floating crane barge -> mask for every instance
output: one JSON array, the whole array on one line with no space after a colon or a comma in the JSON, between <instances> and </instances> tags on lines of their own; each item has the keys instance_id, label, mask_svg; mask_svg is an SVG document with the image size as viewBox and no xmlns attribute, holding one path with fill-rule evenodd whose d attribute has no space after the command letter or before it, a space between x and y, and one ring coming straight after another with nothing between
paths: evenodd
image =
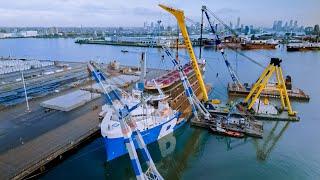
<instances>
[{"instance_id":1,"label":"floating crane barge","mask_svg":"<svg viewBox=\"0 0 320 180\"><path fill-rule=\"evenodd\" d=\"M213 111L208 111L214 115L209 121L203 118L199 118L199 122L197 118L190 118L191 125L205 128L214 127L216 126L218 120L221 120L221 125L227 130L239 132L243 133L248 136L262 138L263 132L263 124L261 121L257 121L252 118L251 122L241 120L243 114L232 114L231 120L227 121L226 116L228 115L229 109L227 106L219 106L220 108ZM154 80L158 82L164 79L161 77L168 77L169 80L171 76L175 78L170 79L174 82L168 86L163 86L166 94L169 94L172 99L170 104L171 104L173 108L183 111L184 114L191 111L191 108L185 108L188 104L187 97L184 92L182 83L179 78L180 77L174 76L178 72L175 70L169 72ZM186 65L182 67L187 76L191 86L195 94L201 99L201 92L195 77L194 71L191 69L189 72L188 70L190 66ZM148 84L148 88L147 92L151 92L155 87L151 82L147 82ZM209 87L206 89L210 89Z\"/></svg>"},{"instance_id":2,"label":"floating crane barge","mask_svg":"<svg viewBox=\"0 0 320 180\"><path fill-rule=\"evenodd\" d=\"M251 137L260 138L264 137L263 136L263 122L254 120L250 121L246 121L242 118L240 117L244 117L240 115L238 116L234 116L229 119L225 118L228 114L229 113L224 113L222 117L221 124L222 128L226 130L235 132L239 132ZM214 113L215 115L214 117L209 120L204 119L202 118L198 120L194 118L190 121L191 125L204 128L209 129L212 127L217 127L217 118L216 118L218 113Z\"/></svg>"},{"instance_id":3,"label":"floating crane barge","mask_svg":"<svg viewBox=\"0 0 320 180\"><path fill-rule=\"evenodd\" d=\"M159 6L173 15L174 15L177 21L186 45L190 58L192 68L195 73L203 98L203 102L200 102L198 97L195 95L193 87L189 81L187 74L184 67L173 57L168 49L164 47L163 48L168 57L169 57L177 70L182 84L185 91L184 95L189 102L191 106L194 117L191 120L191 124L200 127L222 129L220 131L223 135L227 135L226 131L227 132L239 132L245 134L249 136L258 137L262 137L263 131L263 126L262 122L257 121L252 118L249 119L248 117L238 118L228 114L229 115L223 116L209 113L206 105L213 108L213 101L209 100L207 91L198 62L195 56L185 24L184 19L184 12L181 10L171 8L163 5L159 5ZM178 78L178 76L175 77Z\"/></svg>"},{"instance_id":4,"label":"floating crane barge","mask_svg":"<svg viewBox=\"0 0 320 180\"><path fill-rule=\"evenodd\" d=\"M246 97L249 93L251 88L248 84L244 84L244 85L240 87L233 83L229 83L228 86L228 92L229 96ZM298 88L293 88L291 89L287 89L287 91L288 95L291 100L308 101L310 100L310 96L308 95L302 90ZM276 84L268 84L266 89L262 91L261 96L261 97L274 98L280 98L280 95L276 88Z\"/></svg>"},{"instance_id":5,"label":"floating crane barge","mask_svg":"<svg viewBox=\"0 0 320 180\"><path fill-rule=\"evenodd\" d=\"M290 121L295 122L300 121L300 118L297 116L290 116L287 111L283 111L277 114L272 114L258 113L250 114L250 116L251 116L257 120L274 121ZM228 107L226 106L219 105L214 108L216 109L208 110L211 114L220 115L228 115ZM243 117L248 116L248 113L242 112L235 112L234 111L233 116L238 117ZM238 108L246 108L243 106L238 106Z\"/></svg>"}]
</instances>

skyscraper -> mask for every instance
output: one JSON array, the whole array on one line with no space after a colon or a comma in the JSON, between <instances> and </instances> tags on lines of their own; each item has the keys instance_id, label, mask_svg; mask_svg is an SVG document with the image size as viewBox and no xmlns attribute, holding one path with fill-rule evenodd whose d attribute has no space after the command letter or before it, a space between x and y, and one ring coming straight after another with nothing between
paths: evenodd
<instances>
[{"instance_id":1,"label":"skyscraper","mask_svg":"<svg viewBox=\"0 0 320 180\"><path fill-rule=\"evenodd\" d=\"M285 22L284 29L286 32L288 29L288 22Z\"/></svg>"},{"instance_id":2,"label":"skyscraper","mask_svg":"<svg viewBox=\"0 0 320 180\"><path fill-rule=\"evenodd\" d=\"M246 36L247 35L250 33L250 29L249 26L245 26L244 32Z\"/></svg>"},{"instance_id":3,"label":"skyscraper","mask_svg":"<svg viewBox=\"0 0 320 180\"><path fill-rule=\"evenodd\" d=\"M289 28L292 29L293 27L293 20L290 20Z\"/></svg>"},{"instance_id":4,"label":"skyscraper","mask_svg":"<svg viewBox=\"0 0 320 180\"><path fill-rule=\"evenodd\" d=\"M272 29L275 30L277 30L277 25L278 21L275 20L273 24L273 25Z\"/></svg>"},{"instance_id":5,"label":"skyscraper","mask_svg":"<svg viewBox=\"0 0 320 180\"><path fill-rule=\"evenodd\" d=\"M238 17L237 20L236 28L238 29L240 26L240 17Z\"/></svg>"},{"instance_id":6,"label":"skyscraper","mask_svg":"<svg viewBox=\"0 0 320 180\"><path fill-rule=\"evenodd\" d=\"M297 19L296 21L295 19L293 29L296 30L298 29Z\"/></svg>"},{"instance_id":7,"label":"skyscraper","mask_svg":"<svg viewBox=\"0 0 320 180\"><path fill-rule=\"evenodd\" d=\"M276 29L277 31L281 31L282 30L282 26L283 22L284 21L280 20L277 22L277 28Z\"/></svg>"},{"instance_id":8,"label":"skyscraper","mask_svg":"<svg viewBox=\"0 0 320 180\"><path fill-rule=\"evenodd\" d=\"M233 29L233 25L231 21L229 24L229 25L231 29Z\"/></svg>"}]
</instances>

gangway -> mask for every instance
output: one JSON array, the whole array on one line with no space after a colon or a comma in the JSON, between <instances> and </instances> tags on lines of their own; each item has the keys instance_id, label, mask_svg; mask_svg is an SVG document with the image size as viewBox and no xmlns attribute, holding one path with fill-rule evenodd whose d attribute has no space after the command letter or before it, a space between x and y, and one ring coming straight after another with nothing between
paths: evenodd
<instances>
[{"instance_id":1,"label":"gangway","mask_svg":"<svg viewBox=\"0 0 320 180\"><path fill-rule=\"evenodd\" d=\"M125 145L128 151L133 169L137 179L140 180L152 179L153 180L163 180L163 178L158 171L153 161L140 132L137 128L136 122L131 119L130 113L143 104L141 102L130 108L123 102L121 98L113 87L107 83L105 74L98 69L94 65L94 63L88 63L88 68L94 78L103 90L106 99L106 103L115 111L118 117L121 129L124 139ZM137 154L135 145L132 136L134 135L138 143L138 148L142 152L142 156L148 165L148 169L144 173L143 171ZM110 95L120 102L121 106L116 106L113 101ZM108 86L104 85L107 84Z\"/></svg>"}]
</instances>

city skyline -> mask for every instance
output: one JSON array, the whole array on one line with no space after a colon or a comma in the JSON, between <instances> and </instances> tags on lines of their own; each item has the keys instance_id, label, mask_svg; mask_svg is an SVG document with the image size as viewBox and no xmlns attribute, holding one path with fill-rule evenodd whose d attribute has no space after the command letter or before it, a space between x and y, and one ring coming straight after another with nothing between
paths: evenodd
<instances>
[{"instance_id":1,"label":"city skyline","mask_svg":"<svg viewBox=\"0 0 320 180\"><path fill-rule=\"evenodd\" d=\"M144 23L153 21L160 19L166 24L174 24L175 20L167 13L162 10L157 5L161 3L183 9L187 17L198 22L200 18L201 13L200 9L202 5L205 5L219 16L226 22L230 22L235 26L237 23L237 18L241 17L241 24L251 25L265 27L272 27L275 21L280 20L284 22L298 21L299 25L308 26L319 24L318 19L317 8L320 4L320 1L310 0L304 2L295 0L294 1L284 0L280 2L272 0L262 5L252 0L246 0L245 3L235 0L231 0L227 2L217 1L208 1L184 2L180 0L172 2L170 1L152 1L144 0L137 2L132 0L126 1L74 0L76 1L66 0L49 1L47 0L33 0L29 1L3 1L0 10L1 15L0 20L0 26L15 27L48 27L52 26L63 27L77 26L92 27L116 27L120 26L127 27L142 27Z\"/></svg>"}]
</instances>

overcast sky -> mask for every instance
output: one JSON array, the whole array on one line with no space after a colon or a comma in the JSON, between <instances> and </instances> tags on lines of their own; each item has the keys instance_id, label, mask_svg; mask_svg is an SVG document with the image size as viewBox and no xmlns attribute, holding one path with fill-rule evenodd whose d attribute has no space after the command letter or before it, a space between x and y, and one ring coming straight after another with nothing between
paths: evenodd
<instances>
[{"instance_id":1,"label":"overcast sky","mask_svg":"<svg viewBox=\"0 0 320 180\"><path fill-rule=\"evenodd\" d=\"M293 20L298 20L299 25L309 25L320 24L320 0L265 0L263 1L253 0L166 0L88 0L0 0L0 26L95 26L107 27L116 26L142 26L145 21L149 22L159 19L166 23L173 23L174 19L160 8L156 5L163 3L175 7L183 9L186 15L195 21L200 18L201 6L205 5L228 23L232 21L234 25L238 16L241 18L241 23L262 26L272 26L273 21L279 19L286 21Z\"/></svg>"}]
</instances>

